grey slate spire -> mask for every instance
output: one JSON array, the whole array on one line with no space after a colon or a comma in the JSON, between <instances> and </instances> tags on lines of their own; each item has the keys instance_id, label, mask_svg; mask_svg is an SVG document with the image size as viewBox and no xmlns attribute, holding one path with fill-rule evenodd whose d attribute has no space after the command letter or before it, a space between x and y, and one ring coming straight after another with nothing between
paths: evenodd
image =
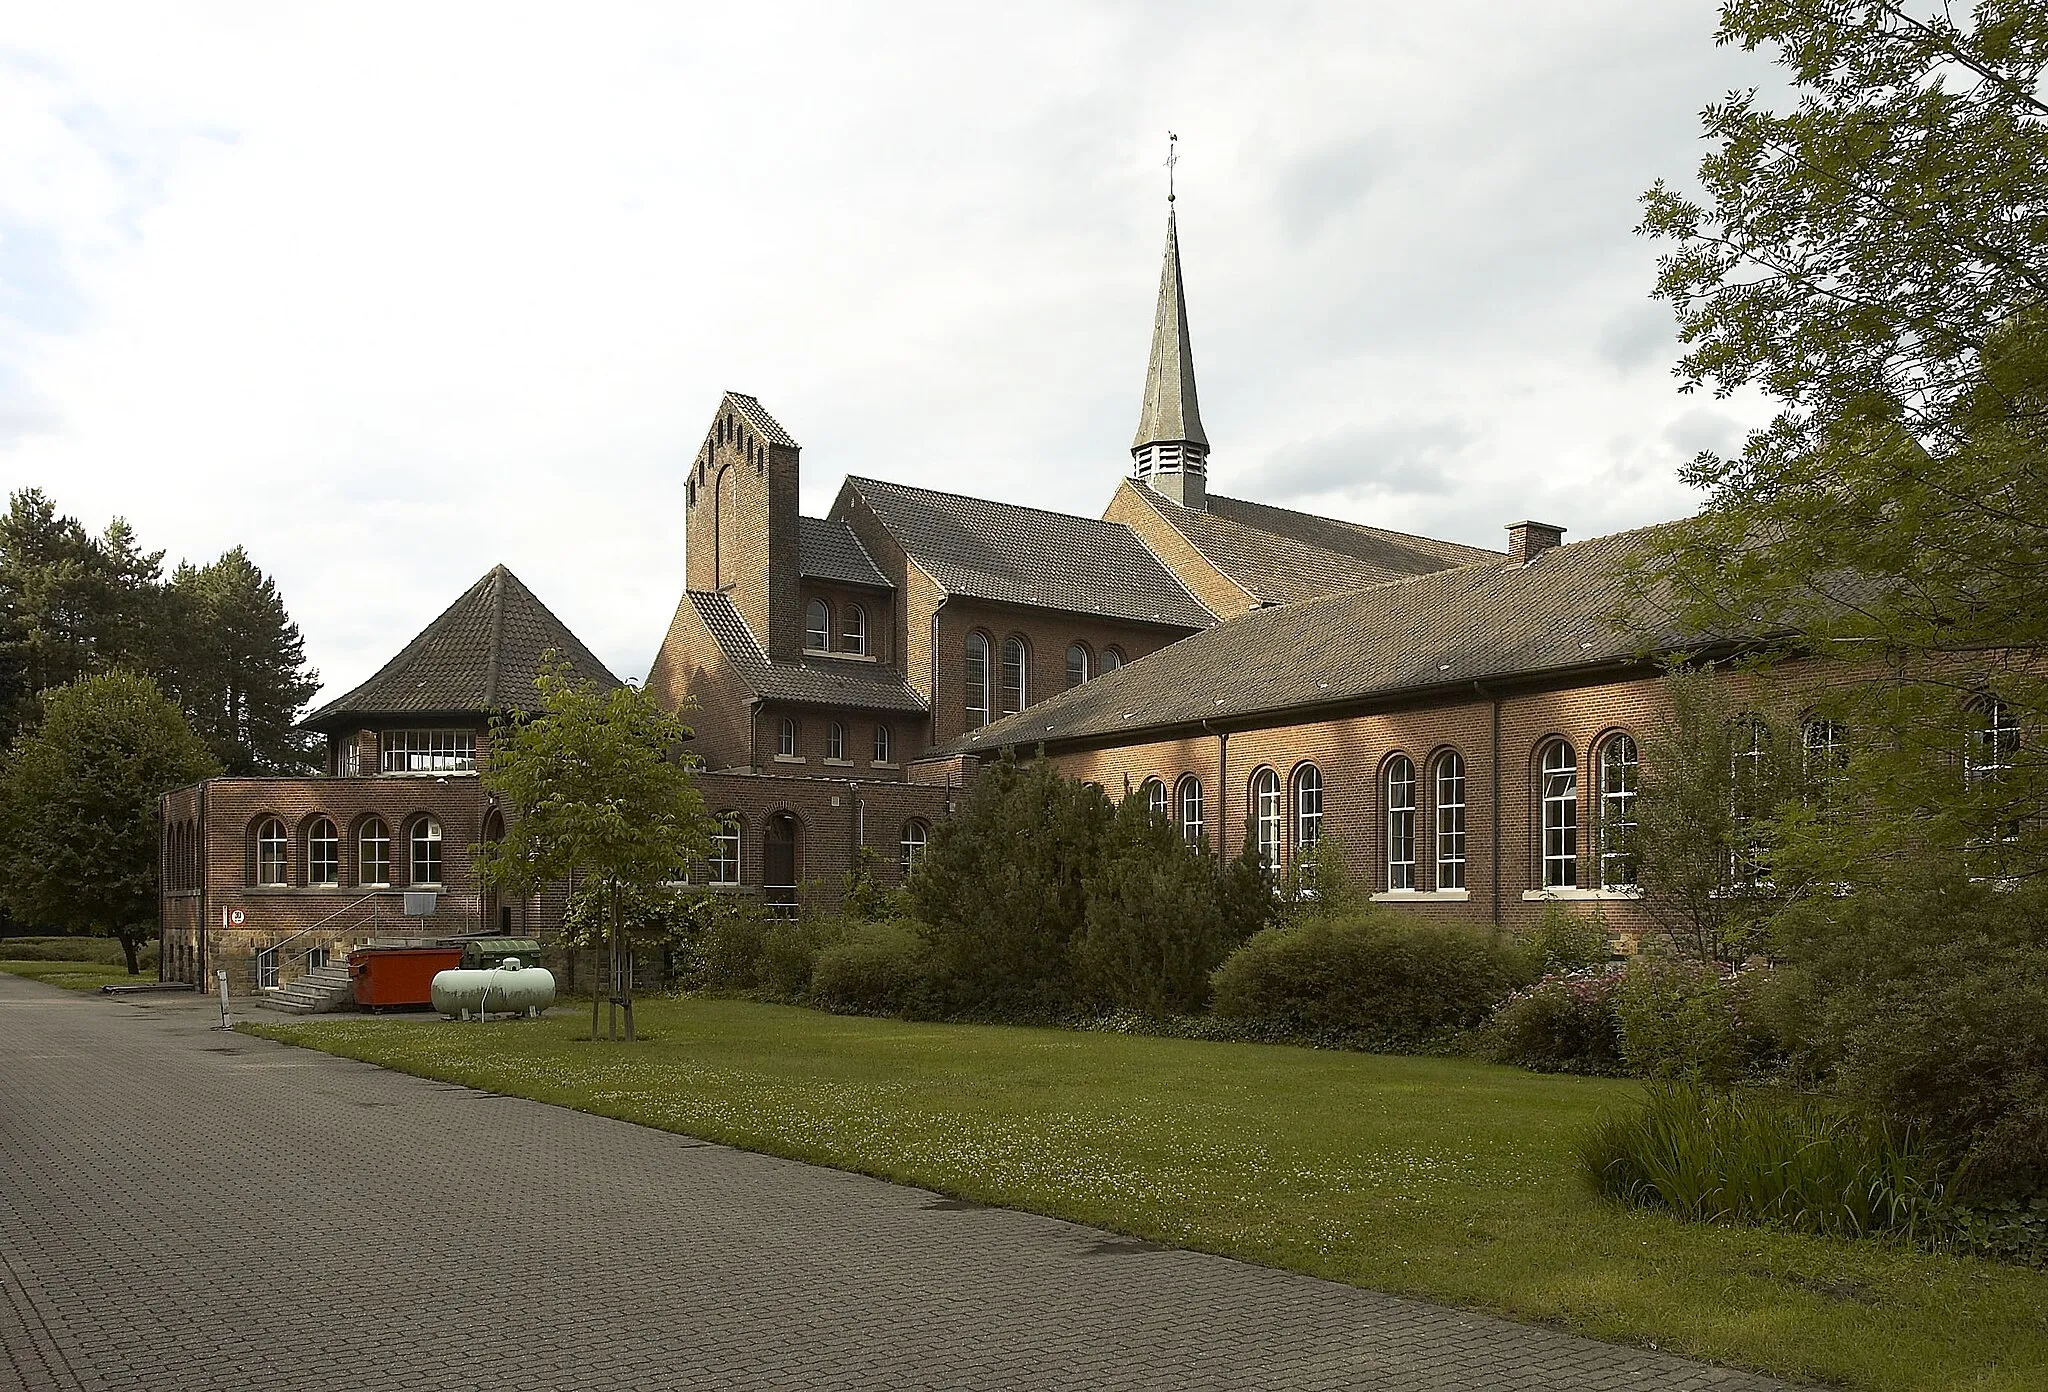
<instances>
[{"instance_id":1,"label":"grey slate spire","mask_svg":"<svg viewBox=\"0 0 2048 1392\"><path fill-rule=\"evenodd\" d=\"M1206 466L1209 444L1200 419L1174 212L1170 207L1168 231L1141 417L1132 447L1133 477L1181 505L1198 510L1206 507Z\"/></svg>"}]
</instances>

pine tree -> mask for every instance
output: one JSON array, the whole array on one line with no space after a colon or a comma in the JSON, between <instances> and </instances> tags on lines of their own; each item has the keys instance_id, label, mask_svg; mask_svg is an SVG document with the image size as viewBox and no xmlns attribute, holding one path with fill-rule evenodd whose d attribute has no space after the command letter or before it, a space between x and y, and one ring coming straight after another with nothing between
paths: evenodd
<instances>
[{"instance_id":1,"label":"pine tree","mask_svg":"<svg viewBox=\"0 0 2048 1392\"><path fill-rule=\"evenodd\" d=\"M106 592L104 559L76 518L59 515L50 499L38 488L14 492L6 515L0 518L0 737L10 739L18 729L33 722L38 694L95 670L96 603Z\"/></svg>"},{"instance_id":2,"label":"pine tree","mask_svg":"<svg viewBox=\"0 0 2048 1392\"><path fill-rule=\"evenodd\" d=\"M180 637L180 648L165 659L166 680L230 775L278 774L310 771L315 765L312 739L293 725L319 684L317 675L305 662L302 634L288 614L272 580L237 546L203 569L181 564L171 579L166 607L170 623Z\"/></svg>"}]
</instances>

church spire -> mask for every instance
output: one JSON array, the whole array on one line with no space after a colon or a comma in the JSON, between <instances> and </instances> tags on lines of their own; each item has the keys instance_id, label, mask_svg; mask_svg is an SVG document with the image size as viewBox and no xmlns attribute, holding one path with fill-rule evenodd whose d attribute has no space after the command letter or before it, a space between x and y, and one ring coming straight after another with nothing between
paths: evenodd
<instances>
[{"instance_id":1,"label":"church spire","mask_svg":"<svg viewBox=\"0 0 2048 1392\"><path fill-rule=\"evenodd\" d=\"M1133 477L1184 507L1206 509L1206 466L1209 444L1200 419L1172 196L1170 192L1169 223L1143 405L1133 445ZM1169 154L1169 175L1178 155Z\"/></svg>"}]
</instances>

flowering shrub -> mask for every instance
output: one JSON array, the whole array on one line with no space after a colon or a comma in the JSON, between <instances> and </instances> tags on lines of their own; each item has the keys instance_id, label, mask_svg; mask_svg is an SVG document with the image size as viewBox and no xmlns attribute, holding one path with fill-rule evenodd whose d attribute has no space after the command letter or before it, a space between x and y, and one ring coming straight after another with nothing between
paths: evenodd
<instances>
[{"instance_id":1,"label":"flowering shrub","mask_svg":"<svg viewBox=\"0 0 2048 1392\"><path fill-rule=\"evenodd\" d=\"M1616 963L1550 973L1504 1000L1476 1036L1477 1051L1485 1058L1538 1071L1612 1076L1624 1072L1620 1024L1614 1001L1622 970Z\"/></svg>"},{"instance_id":2,"label":"flowering shrub","mask_svg":"<svg viewBox=\"0 0 2048 1392\"><path fill-rule=\"evenodd\" d=\"M1778 1045L1763 1023L1758 996L1769 970L1763 967L1743 969L1664 958L1639 957L1623 972L1613 1000L1620 1027L1621 1052L1628 1072L1643 1077L1684 1080L1722 1087L1765 1070L1777 1059Z\"/></svg>"}]
</instances>

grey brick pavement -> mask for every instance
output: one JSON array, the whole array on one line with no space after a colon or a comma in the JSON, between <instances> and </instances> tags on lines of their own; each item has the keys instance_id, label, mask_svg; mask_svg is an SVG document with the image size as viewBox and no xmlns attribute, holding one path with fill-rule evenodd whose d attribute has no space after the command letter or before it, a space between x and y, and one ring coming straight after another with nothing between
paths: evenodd
<instances>
[{"instance_id":1,"label":"grey brick pavement","mask_svg":"<svg viewBox=\"0 0 2048 1392\"><path fill-rule=\"evenodd\" d=\"M1741 1389L1776 1387L1762 1379L1199 1254L1162 1249L1046 1218L947 1202L929 1193L217 1032L192 999L137 1004L82 997L0 974L0 1374L35 1392L138 1388L1042 1388ZM474 1195L517 1196L518 1210L476 1208Z\"/></svg>"}]
</instances>

